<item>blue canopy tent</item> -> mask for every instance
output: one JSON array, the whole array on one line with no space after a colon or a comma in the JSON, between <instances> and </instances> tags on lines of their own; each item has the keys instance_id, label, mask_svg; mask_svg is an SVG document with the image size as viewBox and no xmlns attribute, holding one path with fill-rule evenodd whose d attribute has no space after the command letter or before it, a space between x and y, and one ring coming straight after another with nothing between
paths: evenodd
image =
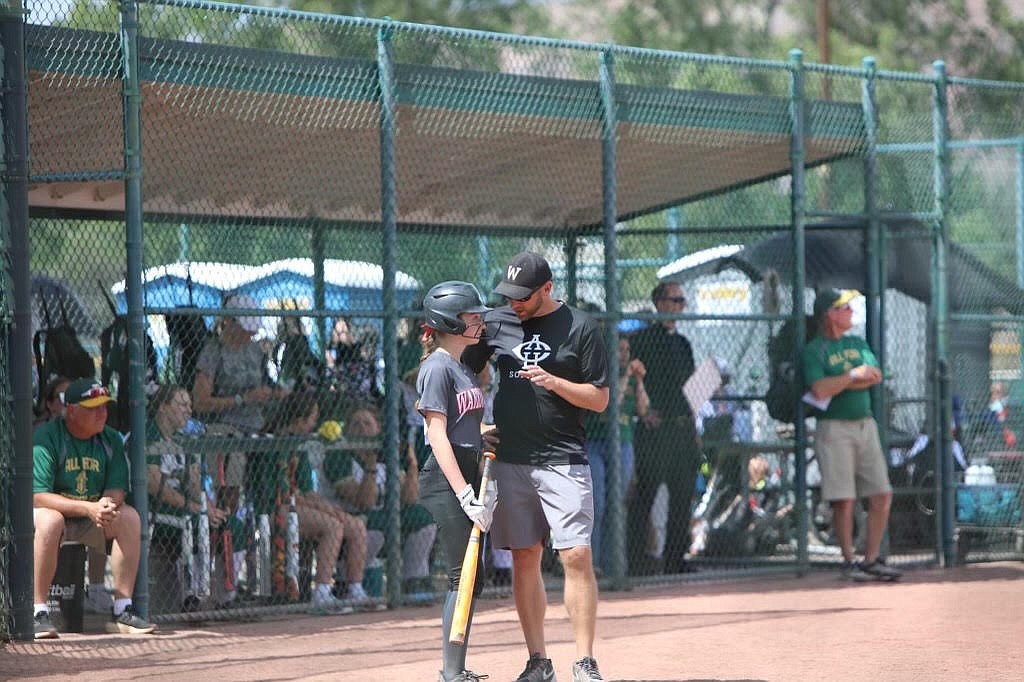
<instances>
[{"instance_id":1,"label":"blue canopy tent","mask_svg":"<svg viewBox=\"0 0 1024 682\"><path fill-rule=\"evenodd\" d=\"M149 309L192 308L219 308L227 295L235 293L251 296L259 307L269 310L310 310L314 308L314 276L312 259L291 258L258 265L209 262L174 263L147 268L143 274L144 308ZM324 264L324 292L326 309L360 322L381 326L377 315L383 308L382 293L383 271L380 265L359 261L325 259ZM418 302L421 284L417 279L399 271L396 275L396 295L399 309L413 310ZM150 315L148 319L149 331L162 367L170 341L162 315ZM118 312L123 313L127 310L124 280L110 287ZM260 337L271 338L276 336L278 315L262 316ZM303 318L303 326L308 335L313 330L313 321ZM205 319L208 328L214 320L208 315ZM329 330L331 320L327 320L324 327Z\"/></svg>"}]
</instances>

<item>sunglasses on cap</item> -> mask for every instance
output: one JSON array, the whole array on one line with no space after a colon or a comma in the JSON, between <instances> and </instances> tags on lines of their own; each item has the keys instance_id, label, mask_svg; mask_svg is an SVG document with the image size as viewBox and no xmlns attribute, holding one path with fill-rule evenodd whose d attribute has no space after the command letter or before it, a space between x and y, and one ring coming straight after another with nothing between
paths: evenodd
<instances>
[{"instance_id":1,"label":"sunglasses on cap","mask_svg":"<svg viewBox=\"0 0 1024 682\"><path fill-rule=\"evenodd\" d=\"M99 384L94 384L86 388L81 385L71 384L63 393L63 403L70 406L79 406L88 408L95 407L108 402L112 400L110 392L107 387Z\"/></svg>"},{"instance_id":2,"label":"sunglasses on cap","mask_svg":"<svg viewBox=\"0 0 1024 682\"><path fill-rule=\"evenodd\" d=\"M94 386L80 396L80 400L87 400L102 397L110 397L109 389L104 386Z\"/></svg>"}]
</instances>

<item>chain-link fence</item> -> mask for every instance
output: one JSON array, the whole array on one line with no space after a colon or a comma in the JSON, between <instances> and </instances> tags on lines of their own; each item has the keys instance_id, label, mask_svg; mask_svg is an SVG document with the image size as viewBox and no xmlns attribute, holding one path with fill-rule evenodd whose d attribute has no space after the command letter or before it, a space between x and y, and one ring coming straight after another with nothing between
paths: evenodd
<instances>
[{"instance_id":1,"label":"chain-link fence","mask_svg":"<svg viewBox=\"0 0 1024 682\"><path fill-rule=\"evenodd\" d=\"M420 300L427 287L446 279L470 280L489 292L513 254L529 248L550 260L556 295L594 313L606 330L615 405L585 422L595 493L594 559L604 586L801 568L841 560L813 448L812 408L800 405L800 353L816 324L807 314L819 289L856 288L853 331L869 340L886 375L872 402L895 492L886 554L898 564L1021 556L1021 322L1024 309L1024 146L1018 114L1022 86L878 71L870 61L858 69L722 58L583 44L190 1L84 3L34 2L25 27L29 111L32 307L42 343L36 377L38 422L60 418L58 375L72 371L53 347L56 326L73 326L98 378L114 390L110 424L130 437L134 500L148 533L145 589L135 595L157 619L201 619L298 610L334 611L436 599L446 588L444 558L432 518L417 502L418 470L428 455L415 405ZM489 555L489 589L508 590L510 561L498 550ZM558 585L560 566L551 551L543 563L550 586ZM857 513L855 538L863 546L867 521Z\"/></svg>"}]
</instances>

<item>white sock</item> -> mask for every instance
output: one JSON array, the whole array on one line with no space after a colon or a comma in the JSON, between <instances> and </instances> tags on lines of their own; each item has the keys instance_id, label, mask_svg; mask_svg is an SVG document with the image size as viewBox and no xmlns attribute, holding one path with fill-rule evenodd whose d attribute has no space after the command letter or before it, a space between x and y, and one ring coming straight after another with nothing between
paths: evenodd
<instances>
[{"instance_id":1,"label":"white sock","mask_svg":"<svg viewBox=\"0 0 1024 682\"><path fill-rule=\"evenodd\" d=\"M348 596L355 598L361 598L367 595L361 582L354 582L348 584Z\"/></svg>"},{"instance_id":2,"label":"white sock","mask_svg":"<svg viewBox=\"0 0 1024 682\"><path fill-rule=\"evenodd\" d=\"M244 549L233 553L234 577L234 584L238 584L240 581L241 569L246 565L246 553Z\"/></svg>"},{"instance_id":3,"label":"white sock","mask_svg":"<svg viewBox=\"0 0 1024 682\"><path fill-rule=\"evenodd\" d=\"M326 599L330 598L331 594L331 584L327 583L318 583L315 588L315 597L319 599Z\"/></svg>"},{"instance_id":4,"label":"white sock","mask_svg":"<svg viewBox=\"0 0 1024 682\"><path fill-rule=\"evenodd\" d=\"M33 614L44 613L49 613L48 603L34 603L34 609Z\"/></svg>"},{"instance_id":5,"label":"white sock","mask_svg":"<svg viewBox=\"0 0 1024 682\"><path fill-rule=\"evenodd\" d=\"M113 612L114 615L117 616L121 615L124 611L126 607L132 604L132 599L128 598L120 598L114 599Z\"/></svg>"}]
</instances>

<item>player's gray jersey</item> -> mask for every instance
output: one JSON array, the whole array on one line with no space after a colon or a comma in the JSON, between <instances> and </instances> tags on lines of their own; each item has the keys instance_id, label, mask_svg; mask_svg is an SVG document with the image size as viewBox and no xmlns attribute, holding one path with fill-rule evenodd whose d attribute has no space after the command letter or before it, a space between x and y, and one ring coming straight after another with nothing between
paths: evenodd
<instances>
[{"instance_id":1,"label":"player's gray jersey","mask_svg":"<svg viewBox=\"0 0 1024 682\"><path fill-rule=\"evenodd\" d=\"M479 450L481 446L480 426L484 409L484 396L475 374L467 367L446 352L440 350L434 352L421 363L417 379L417 390L419 394L418 409L421 414L428 411L445 414L447 418L447 436L453 446Z\"/></svg>"}]
</instances>

